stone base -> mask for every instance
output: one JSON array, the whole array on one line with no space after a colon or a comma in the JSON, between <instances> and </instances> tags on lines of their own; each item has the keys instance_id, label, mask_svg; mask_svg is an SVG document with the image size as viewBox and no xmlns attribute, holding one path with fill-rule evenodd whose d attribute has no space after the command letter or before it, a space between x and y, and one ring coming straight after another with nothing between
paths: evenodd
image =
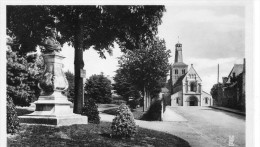
<instances>
[{"instance_id":1,"label":"stone base","mask_svg":"<svg viewBox=\"0 0 260 147\"><path fill-rule=\"evenodd\" d=\"M30 114L24 115L19 117L21 123L38 124L52 125L59 126L63 126L77 124L88 124L88 117L86 116L81 115L77 114L74 114L72 109L70 107L72 103L67 100L67 97L63 96L60 92L55 92L51 95L47 96L40 96L38 100L39 101L34 102L34 103L36 107L34 112Z\"/></svg>"},{"instance_id":2,"label":"stone base","mask_svg":"<svg viewBox=\"0 0 260 147\"><path fill-rule=\"evenodd\" d=\"M38 115L29 115L19 116L20 123L37 124L53 125L58 126L66 126L76 124L88 124L88 118L89 117L80 115L74 114L70 115L58 116Z\"/></svg>"}]
</instances>

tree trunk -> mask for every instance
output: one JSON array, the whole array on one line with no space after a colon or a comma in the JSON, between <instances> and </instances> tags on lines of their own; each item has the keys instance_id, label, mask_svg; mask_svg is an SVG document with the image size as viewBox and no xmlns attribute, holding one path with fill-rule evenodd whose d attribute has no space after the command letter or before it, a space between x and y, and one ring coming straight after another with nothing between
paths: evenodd
<instances>
[{"instance_id":1,"label":"tree trunk","mask_svg":"<svg viewBox=\"0 0 260 147\"><path fill-rule=\"evenodd\" d=\"M75 81L75 90L74 107L73 112L77 114L80 114L82 110L83 104L83 100L84 92L83 87L84 89L83 83L83 79L80 75L81 68L82 70L84 66L83 55L83 25L81 24L80 15L79 16L78 25L77 29L78 28L75 32L75 54L74 63Z\"/></svg>"},{"instance_id":2,"label":"tree trunk","mask_svg":"<svg viewBox=\"0 0 260 147\"><path fill-rule=\"evenodd\" d=\"M145 112L146 108L146 90L144 86L144 90L143 103L143 112Z\"/></svg>"}]
</instances>

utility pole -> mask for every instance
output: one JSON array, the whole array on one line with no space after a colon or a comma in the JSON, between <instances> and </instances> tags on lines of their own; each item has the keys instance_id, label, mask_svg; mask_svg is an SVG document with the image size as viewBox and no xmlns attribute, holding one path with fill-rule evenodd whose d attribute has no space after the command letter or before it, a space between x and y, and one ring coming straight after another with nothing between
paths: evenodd
<instances>
[{"instance_id":1,"label":"utility pole","mask_svg":"<svg viewBox=\"0 0 260 147\"><path fill-rule=\"evenodd\" d=\"M218 63L218 69L217 80L218 86L219 84L219 65Z\"/></svg>"}]
</instances>

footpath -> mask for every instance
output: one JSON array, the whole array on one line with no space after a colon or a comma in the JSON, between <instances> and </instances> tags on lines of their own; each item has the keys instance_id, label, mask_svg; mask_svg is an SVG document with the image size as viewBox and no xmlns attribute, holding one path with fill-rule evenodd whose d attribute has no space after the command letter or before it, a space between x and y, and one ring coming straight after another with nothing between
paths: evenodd
<instances>
[{"instance_id":1,"label":"footpath","mask_svg":"<svg viewBox=\"0 0 260 147\"><path fill-rule=\"evenodd\" d=\"M233 113L244 116L246 115L246 113L238 110L224 107L214 106L209 106L212 108L225 111L228 112Z\"/></svg>"}]
</instances>

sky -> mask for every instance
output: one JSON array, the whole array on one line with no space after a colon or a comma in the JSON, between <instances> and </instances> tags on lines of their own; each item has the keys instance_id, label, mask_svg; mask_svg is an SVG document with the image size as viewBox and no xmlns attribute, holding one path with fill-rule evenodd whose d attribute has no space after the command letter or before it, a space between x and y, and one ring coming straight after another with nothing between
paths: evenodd
<instances>
[{"instance_id":1,"label":"sky","mask_svg":"<svg viewBox=\"0 0 260 147\"><path fill-rule=\"evenodd\" d=\"M222 81L222 77L227 76L235 64L242 64L245 56L245 9L243 6L225 5L171 5L166 5L166 11L162 19L162 24L159 26L158 35L161 39L165 39L167 49L171 50L171 58L169 59L170 63L174 62L175 45L178 41L182 43L183 55L183 62L190 66L192 64L202 80L203 90L209 93L214 83L217 83L217 65L220 64L220 81ZM86 78L87 78L94 74L98 74L102 72L106 75L113 77L118 66L118 59L122 54L116 43L113 52L113 56L106 55L106 59L100 58L98 53L91 48L84 52L84 59L86 74ZM64 60L64 71L70 70L72 73L74 70L74 49L65 44L61 53L66 57Z\"/></svg>"}]
</instances>

